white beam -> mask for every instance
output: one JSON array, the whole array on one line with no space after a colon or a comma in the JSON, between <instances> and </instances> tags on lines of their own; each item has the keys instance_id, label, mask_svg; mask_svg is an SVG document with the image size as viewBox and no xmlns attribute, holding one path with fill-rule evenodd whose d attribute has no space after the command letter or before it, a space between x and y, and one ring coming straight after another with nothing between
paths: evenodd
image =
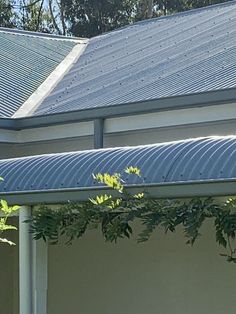
<instances>
[{"instance_id":1,"label":"white beam","mask_svg":"<svg viewBox=\"0 0 236 314\"><path fill-rule=\"evenodd\" d=\"M32 261L33 271L32 275L33 279L33 314L47 314L47 267L48 263L47 254L47 244L42 240L33 240Z\"/></svg>"},{"instance_id":2,"label":"white beam","mask_svg":"<svg viewBox=\"0 0 236 314\"><path fill-rule=\"evenodd\" d=\"M31 215L31 211L30 207L26 206L21 206L19 214L19 305L20 309L19 314L32 314L32 310L31 277L31 236L29 232L29 228L30 228L29 224L24 222L25 220L29 219L30 215Z\"/></svg>"},{"instance_id":3,"label":"white beam","mask_svg":"<svg viewBox=\"0 0 236 314\"><path fill-rule=\"evenodd\" d=\"M236 118L236 106L234 102L229 104L206 106L199 108L178 109L144 114L138 114L130 116L124 116L106 119L104 129L104 133L115 133L127 131L132 131L148 129L157 128L191 125L202 123L217 122L229 121Z\"/></svg>"}]
</instances>

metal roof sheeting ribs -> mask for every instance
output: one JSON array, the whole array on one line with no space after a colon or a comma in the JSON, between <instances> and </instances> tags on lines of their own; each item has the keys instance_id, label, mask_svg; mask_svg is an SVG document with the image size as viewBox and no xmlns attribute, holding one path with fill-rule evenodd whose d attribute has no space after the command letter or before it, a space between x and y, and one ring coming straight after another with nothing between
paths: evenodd
<instances>
[{"instance_id":1,"label":"metal roof sheeting ribs","mask_svg":"<svg viewBox=\"0 0 236 314\"><path fill-rule=\"evenodd\" d=\"M38 37L29 35L31 34L24 35L17 31L13 32L4 31L0 28L0 117L11 117L28 98L39 86L66 56L76 44L76 42L68 40L59 40L45 36Z\"/></svg>"},{"instance_id":2,"label":"metal roof sheeting ribs","mask_svg":"<svg viewBox=\"0 0 236 314\"><path fill-rule=\"evenodd\" d=\"M97 187L101 185L94 182L92 175L101 172L111 173L118 172L122 173L127 166L136 166L140 168L144 179L136 177L135 175L127 176L127 183L132 186L139 184L151 185L167 183L173 183L177 184L182 183L217 181L231 180L236 178L236 137L213 137L211 138L203 138L145 146L104 149L60 154L55 154L0 160L0 172L4 180L0 185L0 190L2 194L7 193L16 193L25 192L29 193L38 192L73 189L83 189Z\"/></svg>"},{"instance_id":3,"label":"metal roof sheeting ribs","mask_svg":"<svg viewBox=\"0 0 236 314\"><path fill-rule=\"evenodd\" d=\"M236 88L236 1L231 1L220 5L215 5L170 16L144 21L91 39L83 54L71 69L58 84L49 96L42 103L32 115L41 115L94 108L115 106L121 104L133 103L148 100L226 89Z\"/></svg>"}]
</instances>

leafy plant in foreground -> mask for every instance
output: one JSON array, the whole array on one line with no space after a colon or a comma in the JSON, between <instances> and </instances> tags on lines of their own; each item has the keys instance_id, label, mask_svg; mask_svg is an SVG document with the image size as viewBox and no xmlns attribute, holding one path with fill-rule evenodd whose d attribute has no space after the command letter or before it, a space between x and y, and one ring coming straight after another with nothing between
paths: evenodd
<instances>
[{"instance_id":1,"label":"leafy plant in foreground","mask_svg":"<svg viewBox=\"0 0 236 314\"><path fill-rule=\"evenodd\" d=\"M0 211L1 215L0 220L0 235L9 230L16 230L18 229L14 226L7 223L9 217L15 212L19 210L19 206L16 205L11 207L8 204L5 200L0 200ZM0 241L1 243L5 243L11 245L15 245L15 243L5 238L0 237Z\"/></svg>"},{"instance_id":2,"label":"leafy plant in foreground","mask_svg":"<svg viewBox=\"0 0 236 314\"><path fill-rule=\"evenodd\" d=\"M182 226L188 244L193 245L200 235L200 231L202 226L205 221L210 220L214 222L216 240L219 245L225 248L226 252L220 255L226 257L227 261L236 263L236 251L233 247L236 231L236 200L231 198L226 201L218 202L211 198L194 198L189 200L177 199L159 199L151 198L148 194L143 191L135 194L130 194L127 185L123 175L135 176L142 180L141 170L136 167L127 167L124 171L124 175L118 173L110 174L94 174L93 177L96 181L109 188L112 193L108 194L101 194L85 202L73 203L69 202L64 205L60 205L56 210L44 205L34 212L31 222L31 230L36 240L42 238L50 243L55 244L59 242L61 235L65 238L67 243L71 243L74 239L82 237L87 230L100 228L103 235L106 241L115 242L119 239L124 238L130 238L133 232L133 221L139 221L143 228L138 237L138 242L143 242L148 240L156 228L163 228L165 232L174 232L178 226Z\"/></svg>"},{"instance_id":3,"label":"leafy plant in foreground","mask_svg":"<svg viewBox=\"0 0 236 314\"><path fill-rule=\"evenodd\" d=\"M15 245L15 243L5 238L2 238L1 235L5 232L11 230L17 230L16 226L10 225L7 222L9 218L14 212L18 211L20 207L18 205L10 206L8 205L7 201L3 200L0 200L0 241L1 243L5 243L11 245ZM3 181L3 178L0 177L0 181Z\"/></svg>"}]
</instances>

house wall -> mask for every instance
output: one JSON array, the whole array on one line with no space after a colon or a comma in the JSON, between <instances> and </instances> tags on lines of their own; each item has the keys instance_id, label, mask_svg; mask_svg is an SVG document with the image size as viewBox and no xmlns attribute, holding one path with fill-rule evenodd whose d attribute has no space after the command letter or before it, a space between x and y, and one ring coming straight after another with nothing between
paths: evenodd
<instances>
[{"instance_id":1,"label":"house wall","mask_svg":"<svg viewBox=\"0 0 236 314\"><path fill-rule=\"evenodd\" d=\"M225 121L223 122L207 123L177 126L171 127L154 128L150 129L116 133L105 134L104 141L104 147L125 146L132 146L139 145L152 144L185 139L192 138L212 136L236 135L236 123L229 121Z\"/></svg>"},{"instance_id":2,"label":"house wall","mask_svg":"<svg viewBox=\"0 0 236 314\"><path fill-rule=\"evenodd\" d=\"M70 246L50 246L48 250L49 254L49 264L48 314L63 314L67 313L74 314L158 314L235 314L235 287L236 277L235 264L227 263L223 257L219 256L220 249L216 245L212 228L208 225L203 229L202 236L193 248L186 245L184 236L181 231L166 235L161 232L155 233L151 240L142 244L137 244L135 240L122 240L115 244L105 243L98 232L91 232L83 238Z\"/></svg>"},{"instance_id":3,"label":"house wall","mask_svg":"<svg viewBox=\"0 0 236 314\"><path fill-rule=\"evenodd\" d=\"M16 243L16 246L10 246L6 244L0 244L0 282L1 280L0 289L0 314L19 314L18 301L18 231L12 231L3 235ZM17 226L17 219L12 217L9 223Z\"/></svg>"},{"instance_id":4,"label":"house wall","mask_svg":"<svg viewBox=\"0 0 236 314\"><path fill-rule=\"evenodd\" d=\"M228 104L205 106L198 108L181 109L118 117L105 119L104 124L104 146L107 147L149 144L190 138L215 135L229 135L236 134L236 108L235 103L228 103ZM93 137L94 129L93 121L84 121L50 126L19 130L21 131L5 130L1 129L0 136L0 145L1 147L0 158L6 158L49 153L65 152L92 149L94 145Z\"/></svg>"},{"instance_id":5,"label":"house wall","mask_svg":"<svg viewBox=\"0 0 236 314\"><path fill-rule=\"evenodd\" d=\"M227 120L229 121L222 121L207 123L200 123L189 125L183 125L168 127L137 129L121 132L122 131L113 132L110 126L106 127L106 121L105 124L104 147L127 146L141 145L158 143L183 139L217 135L236 135L236 124L234 120L233 121ZM89 136L83 136L70 138L66 138L48 141L37 141L19 144L10 144L4 143L0 144L2 148L0 154L0 158L18 157L22 156L52 153L76 151L80 150L93 149L93 136ZM114 126L113 129L118 128Z\"/></svg>"},{"instance_id":6,"label":"house wall","mask_svg":"<svg viewBox=\"0 0 236 314\"><path fill-rule=\"evenodd\" d=\"M93 137L89 136L90 137L82 137L58 140L48 141L42 141L26 143L22 144L10 143L9 144L5 143L0 143L0 147L3 148L0 153L0 159L6 158L10 158L26 156L33 155L45 154L63 152L68 152L73 151L84 150L93 148Z\"/></svg>"},{"instance_id":7,"label":"house wall","mask_svg":"<svg viewBox=\"0 0 236 314\"><path fill-rule=\"evenodd\" d=\"M200 314L230 314L235 312L235 300L234 288L236 276L235 265L230 264L217 254L218 249L208 227L203 234L205 241L201 241L193 248L189 248L183 244L185 240L181 234L169 235L157 234L156 238L144 244L137 244L134 240L120 242L116 245L104 243L99 234L91 232L88 236L69 247L65 246L49 247L49 269L48 314L95 314L152 314L156 313L165 314ZM144 121L145 126L142 130L142 120L140 115L133 123L114 119L105 124L104 147L149 144L204 136L219 135L236 135L236 124L234 120L206 122L182 125L154 127L153 119ZM0 158L7 158L47 153L66 152L93 148L93 139L90 135L51 140L22 143L1 143ZM5 284L0 286L0 304L4 309L4 314L18 314L18 250L14 247L1 247L0 258L1 279ZM121 131L125 125L126 131Z\"/></svg>"}]
</instances>

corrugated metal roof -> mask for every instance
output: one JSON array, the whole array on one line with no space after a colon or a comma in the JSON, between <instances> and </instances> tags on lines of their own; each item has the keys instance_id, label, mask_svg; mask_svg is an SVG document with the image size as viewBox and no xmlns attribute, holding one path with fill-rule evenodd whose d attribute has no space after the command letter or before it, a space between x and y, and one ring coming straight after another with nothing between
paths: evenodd
<instances>
[{"instance_id":1,"label":"corrugated metal roof","mask_svg":"<svg viewBox=\"0 0 236 314\"><path fill-rule=\"evenodd\" d=\"M76 44L76 42L72 40L60 39L55 39L46 35L38 37L27 32L13 31L8 32L7 30L1 29L0 32L0 117L11 117L15 112L39 86L66 56Z\"/></svg>"},{"instance_id":2,"label":"corrugated metal roof","mask_svg":"<svg viewBox=\"0 0 236 314\"><path fill-rule=\"evenodd\" d=\"M236 137L214 137L212 138L203 138L145 146L116 148L76 152L71 153L55 154L18 158L14 159L0 160L0 173L4 180L0 185L0 192L7 193L29 191L29 192L71 189L80 189L94 187L97 185L92 178L92 173L106 172L111 174L115 172L122 172L128 166L136 166L140 168L145 181L132 175L128 177L128 184L152 184L190 182L200 182L230 179L236 179Z\"/></svg>"},{"instance_id":3,"label":"corrugated metal roof","mask_svg":"<svg viewBox=\"0 0 236 314\"><path fill-rule=\"evenodd\" d=\"M215 5L170 16L140 22L132 25L97 37L90 40L85 51L78 61L59 83L51 94L42 103L33 115L40 115L93 108L111 106L127 103L209 91L234 88L236 84L236 1L232 1L219 5Z\"/></svg>"}]
</instances>

